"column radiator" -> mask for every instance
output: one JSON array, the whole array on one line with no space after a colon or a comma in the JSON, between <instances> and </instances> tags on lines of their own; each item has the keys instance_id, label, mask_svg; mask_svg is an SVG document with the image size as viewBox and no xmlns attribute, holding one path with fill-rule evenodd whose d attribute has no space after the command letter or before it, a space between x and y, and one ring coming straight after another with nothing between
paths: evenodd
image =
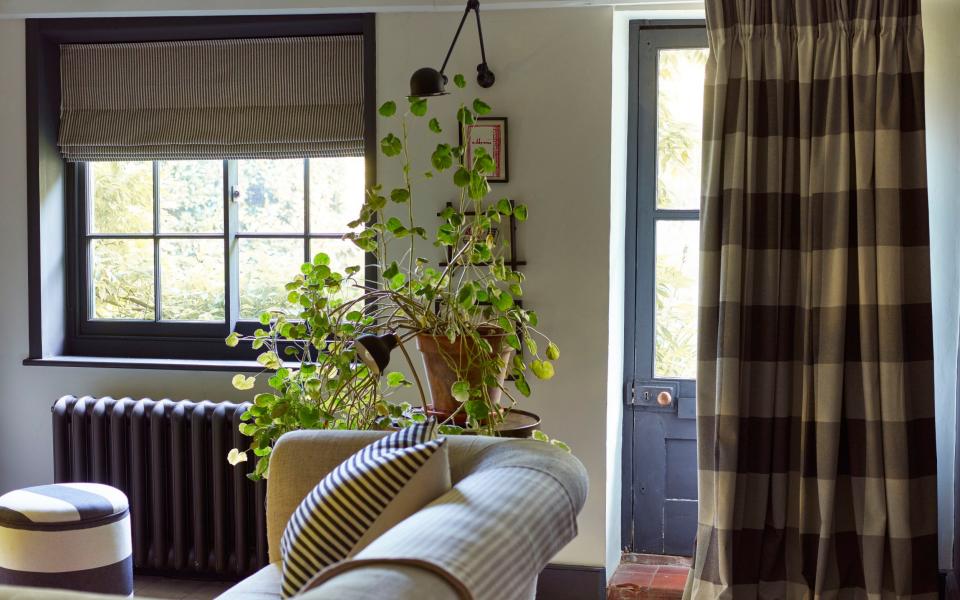
<instances>
[{"instance_id":1,"label":"column radiator","mask_svg":"<svg viewBox=\"0 0 960 600\"><path fill-rule=\"evenodd\" d=\"M265 511L265 481L253 482L245 477L252 468L253 460L233 468L225 459L231 447L248 447L249 441L237 431L240 417L249 404L179 401L124 398L120 399L64 396L52 408L55 482L89 481L108 484L123 490L129 498L132 524L134 569L137 573L174 575L227 580L238 580L268 564Z\"/></svg>"}]
</instances>

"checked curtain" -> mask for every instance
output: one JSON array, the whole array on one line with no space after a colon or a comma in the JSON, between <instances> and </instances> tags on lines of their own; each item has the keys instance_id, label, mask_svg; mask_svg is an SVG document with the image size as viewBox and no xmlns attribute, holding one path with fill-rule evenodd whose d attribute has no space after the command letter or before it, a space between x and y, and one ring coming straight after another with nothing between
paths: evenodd
<instances>
[{"instance_id":1,"label":"checked curtain","mask_svg":"<svg viewBox=\"0 0 960 600\"><path fill-rule=\"evenodd\" d=\"M699 365L698 370L699 522L696 554L685 597L698 599L937 598L937 522L929 255L924 143L923 48L919 0L707 0L710 53L706 71L702 207Z\"/></svg>"}]
</instances>

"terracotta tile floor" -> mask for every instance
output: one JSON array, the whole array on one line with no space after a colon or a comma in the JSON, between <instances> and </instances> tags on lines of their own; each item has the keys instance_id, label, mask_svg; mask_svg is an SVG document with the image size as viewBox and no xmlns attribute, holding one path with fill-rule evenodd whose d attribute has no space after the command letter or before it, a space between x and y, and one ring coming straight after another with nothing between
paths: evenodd
<instances>
[{"instance_id":1,"label":"terracotta tile floor","mask_svg":"<svg viewBox=\"0 0 960 600\"><path fill-rule=\"evenodd\" d=\"M625 554L608 587L607 600L673 600L681 598L689 568L689 559L680 557L649 555Z\"/></svg>"}]
</instances>

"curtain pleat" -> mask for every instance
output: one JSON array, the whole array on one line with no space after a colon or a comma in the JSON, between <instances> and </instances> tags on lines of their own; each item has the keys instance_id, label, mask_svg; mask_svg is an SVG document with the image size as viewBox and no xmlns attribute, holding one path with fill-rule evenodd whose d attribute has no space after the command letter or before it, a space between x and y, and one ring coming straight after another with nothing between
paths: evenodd
<instances>
[{"instance_id":1,"label":"curtain pleat","mask_svg":"<svg viewBox=\"0 0 960 600\"><path fill-rule=\"evenodd\" d=\"M168 159L288 158L363 155L363 46L361 34L332 36L102 44L70 44L61 46L61 107L59 143L63 156L70 161Z\"/></svg>"},{"instance_id":2,"label":"curtain pleat","mask_svg":"<svg viewBox=\"0 0 960 600\"><path fill-rule=\"evenodd\" d=\"M924 152L923 43L918 0L712 0L706 3L710 47L705 86L698 384L699 520L696 552L686 598L937 598L937 520L928 216Z\"/></svg>"}]
</instances>

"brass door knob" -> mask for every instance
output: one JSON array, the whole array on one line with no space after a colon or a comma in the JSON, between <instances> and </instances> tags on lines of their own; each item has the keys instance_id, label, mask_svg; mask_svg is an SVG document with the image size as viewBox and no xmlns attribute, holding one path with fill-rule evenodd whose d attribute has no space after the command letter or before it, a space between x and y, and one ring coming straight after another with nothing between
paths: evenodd
<instances>
[{"instance_id":1,"label":"brass door knob","mask_svg":"<svg viewBox=\"0 0 960 600\"><path fill-rule=\"evenodd\" d=\"M665 390L660 392L659 392L656 399L658 404L661 406L668 406L672 403L673 399L671 393Z\"/></svg>"}]
</instances>

